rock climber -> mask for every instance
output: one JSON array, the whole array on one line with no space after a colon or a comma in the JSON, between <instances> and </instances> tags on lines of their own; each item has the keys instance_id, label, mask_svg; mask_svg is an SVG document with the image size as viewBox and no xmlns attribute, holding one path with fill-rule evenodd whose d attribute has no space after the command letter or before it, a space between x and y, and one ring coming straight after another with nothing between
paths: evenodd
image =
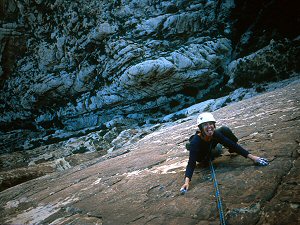
<instances>
[{"instance_id":1,"label":"rock climber","mask_svg":"<svg viewBox=\"0 0 300 225\"><path fill-rule=\"evenodd\" d=\"M250 159L257 165L261 166L265 166L269 164L267 159L256 156L251 154L237 143L238 139L232 132L229 128L224 126L216 129L216 121L213 115L208 112L204 112L199 115L197 119L197 124L199 129L190 141L189 152L189 159L186 168L184 185L179 189L182 191L187 191L189 187L194 170L197 162L208 165L209 160L212 160L216 157L221 155L222 151L222 145L229 149L230 154L234 152L245 157Z\"/></svg>"}]
</instances>

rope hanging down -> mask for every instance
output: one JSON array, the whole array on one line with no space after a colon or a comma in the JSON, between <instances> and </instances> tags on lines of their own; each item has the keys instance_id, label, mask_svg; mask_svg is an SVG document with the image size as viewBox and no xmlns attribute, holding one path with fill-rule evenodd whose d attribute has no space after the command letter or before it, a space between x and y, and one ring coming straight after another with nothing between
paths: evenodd
<instances>
[{"instance_id":1,"label":"rope hanging down","mask_svg":"<svg viewBox=\"0 0 300 225\"><path fill-rule=\"evenodd\" d=\"M222 202L218 186L218 182L217 181L215 172L212 161L211 160L210 158L209 163L211 172L214 183L214 185L216 193L217 204L219 212L220 220L221 225L226 225L223 211Z\"/></svg>"}]
</instances>

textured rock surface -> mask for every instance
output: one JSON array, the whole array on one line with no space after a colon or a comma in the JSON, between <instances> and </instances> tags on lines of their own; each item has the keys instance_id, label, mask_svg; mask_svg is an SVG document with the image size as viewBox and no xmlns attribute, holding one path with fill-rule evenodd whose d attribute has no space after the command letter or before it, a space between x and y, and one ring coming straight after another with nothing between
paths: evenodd
<instances>
[{"instance_id":1,"label":"textured rock surface","mask_svg":"<svg viewBox=\"0 0 300 225\"><path fill-rule=\"evenodd\" d=\"M214 111L219 108L238 101L252 97L258 94L256 88L247 89L239 88L230 95L222 97L218 99L212 99L199 103L156 120L156 124L152 125L129 127L114 127L110 130L105 129L98 127L86 131L86 135L80 135L76 132L68 133L61 131L54 134L47 135L42 138L36 138L32 137L32 133L26 134L23 130L19 130L2 134L1 139L6 145L11 146L19 142L25 141L22 137L30 136L31 140L25 143L24 147L27 151L17 151L4 153L0 155L0 190L4 190L10 187L46 174L72 167L87 161L107 154L134 143L149 134L162 127L173 125L176 120L196 115L204 110ZM267 91L271 91L275 89L284 87L293 82L299 82L296 76L295 78L263 86ZM35 145L39 147L30 147Z\"/></svg>"},{"instance_id":2,"label":"textured rock surface","mask_svg":"<svg viewBox=\"0 0 300 225\"><path fill-rule=\"evenodd\" d=\"M182 184L188 153L185 149L185 143L190 135L195 131L195 116L180 120L172 126L166 126L146 136L138 142L118 150L118 154L115 152L62 172L58 172L33 180L0 192L0 224L71 224L215 224L219 224L217 208L209 170L204 168L197 169L189 192L183 196L179 195L179 189ZM300 220L299 157L300 104L299 99L300 86L299 81L288 86L223 108L213 113L218 120L218 125L227 125L231 127L240 139L241 144L255 154L266 157L272 162L266 167L258 167L242 157L225 154L214 162L222 196L226 218L228 224L299 224Z\"/></svg>"},{"instance_id":3,"label":"textured rock surface","mask_svg":"<svg viewBox=\"0 0 300 225\"><path fill-rule=\"evenodd\" d=\"M95 129L107 133L112 132L116 136L125 130L143 124L153 125L164 116L208 99L221 97L242 86L252 87L255 83L286 78L299 70L299 34L295 28L299 27L299 15L295 1L266 0L258 1L219 1L215 0L189 1L154 1L150 0L136 1L70 1L51 0L41 1L15 1L1 0L0 55L1 62L0 75L0 128L2 133L10 132L9 144L5 141L0 147L0 153L29 149L84 135Z\"/></svg>"},{"instance_id":4,"label":"textured rock surface","mask_svg":"<svg viewBox=\"0 0 300 225\"><path fill-rule=\"evenodd\" d=\"M0 191L49 173L65 170L97 157L107 157L106 154L122 154L122 149L133 144L145 136L172 124L179 119L187 118L203 110L213 111L230 104L285 85L299 79L299 31L294 27L299 27L299 15L295 1L266 0L256 1L241 0L163 1L144 0L140 1L70 1L50 0L20 1L0 0L0 157Z\"/></svg>"}]
</instances>

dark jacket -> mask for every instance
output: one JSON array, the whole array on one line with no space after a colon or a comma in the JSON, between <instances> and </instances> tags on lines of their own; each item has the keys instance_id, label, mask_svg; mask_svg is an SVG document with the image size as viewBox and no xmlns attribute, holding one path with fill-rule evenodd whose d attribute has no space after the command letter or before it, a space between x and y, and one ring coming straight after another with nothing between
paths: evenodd
<instances>
[{"instance_id":1,"label":"dark jacket","mask_svg":"<svg viewBox=\"0 0 300 225\"><path fill-rule=\"evenodd\" d=\"M212 148L213 148L219 143L228 148L232 152L234 152L247 158L249 152L242 147L238 144L222 134L222 133L217 130L215 130L212 140L209 142L204 141L200 136L196 134L191 141L190 145L189 160L186 169L185 176L190 178L191 180L196 164L196 162L208 162L210 158L210 153Z\"/></svg>"}]
</instances>

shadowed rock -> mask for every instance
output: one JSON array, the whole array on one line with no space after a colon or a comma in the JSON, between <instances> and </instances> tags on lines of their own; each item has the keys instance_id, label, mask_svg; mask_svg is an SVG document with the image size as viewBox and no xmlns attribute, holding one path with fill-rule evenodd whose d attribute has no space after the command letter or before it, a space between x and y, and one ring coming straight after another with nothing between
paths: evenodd
<instances>
[{"instance_id":1,"label":"shadowed rock","mask_svg":"<svg viewBox=\"0 0 300 225\"><path fill-rule=\"evenodd\" d=\"M277 81L288 78L299 72L299 15L296 1L263 0L259 1L243 0L229 1L209 0L201 1L197 0L157 1L142 0L136 1L87 0L79 1L66 0L62 1L17 1L1 0L0 48L0 154L30 149L66 140L58 134L74 133L67 137L82 136L89 129L104 127L110 130L120 125L125 126L118 132L152 121L209 99L223 97L239 87L256 87L263 82ZM6 132L11 132L20 138L9 144L1 140L7 139Z\"/></svg>"}]
</instances>

